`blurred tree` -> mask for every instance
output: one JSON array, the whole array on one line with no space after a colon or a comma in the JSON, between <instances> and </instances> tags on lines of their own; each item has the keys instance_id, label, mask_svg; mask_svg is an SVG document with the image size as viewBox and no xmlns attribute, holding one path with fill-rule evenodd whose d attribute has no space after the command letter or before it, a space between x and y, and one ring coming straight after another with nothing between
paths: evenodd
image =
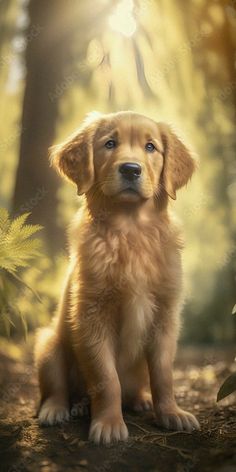
<instances>
[{"instance_id":1,"label":"blurred tree","mask_svg":"<svg viewBox=\"0 0 236 472\"><path fill-rule=\"evenodd\" d=\"M14 24L14 22L10 23L5 21L5 20L7 13L11 6L12 2L12 0L1 0L0 5L0 56L3 47L5 43L5 41L9 41L12 37L15 31Z\"/></svg>"},{"instance_id":2,"label":"blurred tree","mask_svg":"<svg viewBox=\"0 0 236 472\"><path fill-rule=\"evenodd\" d=\"M22 127L19 162L17 172L13 203L14 212L24 211L29 202L33 202L31 221L42 224L45 228L45 236L52 250L60 249L63 239L62 230L57 226L56 217L57 193L59 185L58 178L49 167L48 156L48 148L52 142L54 137L60 95L56 94L56 88L63 80L66 68L70 60L71 55L70 51L71 41L70 21L65 26L68 2L64 0L39 1L31 0L28 7L29 25L26 35L26 67L27 71L25 91L23 104ZM50 93L53 93L53 99L50 99Z\"/></svg>"},{"instance_id":3,"label":"blurred tree","mask_svg":"<svg viewBox=\"0 0 236 472\"><path fill-rule=\"evenodd\" d=\"M88 41L103 28L103 14L112 4L95 5L92 1L72 2L65 0L30 0L28 7L29 25L26 35L26 84L23 104L22 127L19 162L17 171L13 203L13 212L26 211L29 202L33 202L31 222L42 224L45 228L45 236L49 248L53 253L62 248L65 231L58 226L56 213L57 205L57 192L60 184L58 178L53 170L49 168L48 155L48 149L54 140L57 121L59 117L59 107L61 97L66 89L76 81L84 80L84 64Z\"/></svg>"},{"instance_id":4,"label":"blurred tree","mask_svg":"<svg viewBox=\"0 0 236 472\"><path fill-rule=\"evenodd\" d=\"M236 339L236 318L228 316L235 302L236 290L236 260L235 199L231 193L231 189L235 182L236 169L235 164L235 149L236 145L235 134L236 99L236 71L235 67L236 49L236 2L229 3L224 0L216 0L200 4L195 0L187 3L182 0L178 0L181 9L189 42L197 32L204 31L208 34L202 34L199 42L194 45L192 57L194 62L195 71L201 70L204 82L206 100L195 116L195 120L207 136L212 150L210 159L212 167L216 161L220 172L220 177L214 184L215 207L212 211L221 212L221 217L227 231L230 245L223 257L219 258L218 270L215 280L214 298L210 300L201 315L200 329L198 335L199 340L208 341L214 338L219 340L226 339ZM216 261L218 256L216 247ZM221 323L225 316L225 323ZM205 329L202 328L205 322Z\"/></svg>"}]
</instances>

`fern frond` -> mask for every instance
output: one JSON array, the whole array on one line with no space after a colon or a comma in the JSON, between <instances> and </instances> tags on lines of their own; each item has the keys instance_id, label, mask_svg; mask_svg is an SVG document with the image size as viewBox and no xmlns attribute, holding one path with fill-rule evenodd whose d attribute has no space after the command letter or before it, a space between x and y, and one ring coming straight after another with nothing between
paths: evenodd
<instances>
[{"instance_id":1,"label":"fern frond","mask_svg":"<svg viewBox=\"0 0 236 472\"><path fill-rule=\"evenodd\" d=\"M22 214L11 221L11 224L9 229L9 233L14 234L21 230L22 226L25 224L26 220L30 214L31 213L25 213L23 214Z\"/></svg>"},{"instance_id":2,"label":"fern frond","mask_svg":"<svg viewBox=\"0 0 236 472\"><path fill-rule=\"evenodd\" d=\"M8 211L4 208L0 208L0 236L2 232L6 232L8 229L11 223Z\"/></svg>"},{"instance_id":3,"label":"fern frond","mask_svg":"<svg viewBox=\"0 0 236 472\"><path fill-rule=\"evenodd\" d=\"M42 226L38 225L24 225L21 229L21 240L23 240L29 238L37 232L41 230L42 228Z\"/></svg>"},{"instance_id":4,"label":"fern frond","mask_svg":"<svg viewBox=\"0 0 236 472\"><path fill-rule=\"evenodd\" d=\"M31 259L39 254L39 250L41 246L41 241L36 238L31 239L32 236L42 228L38 225L29 225L25 224L29 213L23 214L11 221L8 213L5 209L0 209L0 268L4 269L10 273L14 273L19 268L26 267Z\"/></svg>"},{"instance_id":5,"label":"fern frond","mask_svg":"<svg viewBox=\"0 0 236 472\"><path fill-rule=\"evenodd\" d=\"M31 290L29 286L18 276L18 269L29 266L30 260L34 257L40 254L41 242L38 238L32 238L33 235L41 229L42 226L26 224L29 213L21 215L14 219L11 219L7 210L0 208L0 271L2 268L2 273L0 279L0 320L3 324L7 335L10 336L11 328L14 324L11 317L13 313L20 318L25 337L27 334L27 326L24 313L19 310L17 305L9 301L12 300L12 287L17 289L17 285L24 286ZM32 290L35 296L39 299L36 293Z\"/></svg>"}]
</instances>

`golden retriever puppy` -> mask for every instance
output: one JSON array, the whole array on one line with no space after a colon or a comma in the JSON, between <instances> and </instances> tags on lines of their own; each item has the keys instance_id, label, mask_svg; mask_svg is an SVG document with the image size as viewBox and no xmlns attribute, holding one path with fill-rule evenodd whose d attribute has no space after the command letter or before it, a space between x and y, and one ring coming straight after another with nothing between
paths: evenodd
<instances>
[{"instance_id":1,"label":"golden retriever puppy","mask_svg":"<svg viewBox=\"0 0 236 472\"><path fill-rule=\"evenodd\" d=\"M41 394L40 423L51 425L69 419L71 400L74 391L79 395L81 406L89 396L91 405L91 422L89 438L96 443L109 443L114 440L124 440L129 436L122 414L122 404L137 411L154 409L157 424L169 429L191 431L199 428L199 423L193 415L179 408L176 403L173 390L172 366L175 354L179 327L179 316L182 304L181 234L169 215L167 209L169 197L175 199L177 190L188 182L195 168L195 162L188 150L168 126L130 111L104 115L92 115L83 124L66 142L53 148L52 162L62 175L76 184L79 195L85 195L84 204L74 222L71 238L71 261L58 315L49 329L42 330L38 337L36 356Z\"/></svg>"}]
</instances>

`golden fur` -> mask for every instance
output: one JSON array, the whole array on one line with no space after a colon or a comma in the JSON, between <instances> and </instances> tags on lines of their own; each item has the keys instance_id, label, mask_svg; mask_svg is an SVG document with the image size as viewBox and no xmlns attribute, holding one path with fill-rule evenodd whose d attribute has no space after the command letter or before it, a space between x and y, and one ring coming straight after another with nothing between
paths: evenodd
<instances>
[{"instance_id":1,"label":"golden fur","mask_svg":"<svg viewBox=\"0 0 236 472\"><path fill-rule=\"evenodd\" d=\"M71 237L71 261L59 312L51 327L40 331L36 348L36 362L38 366L41 401L39 420L41 424L54 424L68 419L72 397L75 392L79 397L80 412L87 403L87 395L91 403L91 423L89 436L95 443L126 439L129 434L122 415L122 404L139 411L154 408L157 423L169 429L190 431L200 427L195 417L179 408L176 403L173 391L172 369L179 329L179 315L182 304L181 236L178 228L169 215L167 209L169 197L175 199L177 190L188 182L195 168L195 161L185 146L168 126L132 112L120 112L115 114L90 116L79 129L64 143L53 148L52 161L60 173L77 185L78 194L85 194L84 204L74 222ZM121 173L120 166L126 162L139 164L142 174L129 184ZM150 151L144 146L151 142L155 147Z\"/></svg>"}]
</instances>

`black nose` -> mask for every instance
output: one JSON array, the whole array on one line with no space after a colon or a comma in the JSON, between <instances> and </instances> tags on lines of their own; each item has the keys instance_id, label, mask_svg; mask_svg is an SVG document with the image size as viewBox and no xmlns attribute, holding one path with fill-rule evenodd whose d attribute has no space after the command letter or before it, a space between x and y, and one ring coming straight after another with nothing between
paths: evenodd
<instances>
[{"instance_id":1,"label":"black nose","mask_svg":"<svg viewBox=\"0 0 236 472\"><path fill-rule=\"evenodd\" d=\"M137 179L140 177L142 170L141 166L139 164L131 162L129 162L122 164L119 168L119 172L123 175L126 180L132 181Z\"/></svg>"}]
</instances>

